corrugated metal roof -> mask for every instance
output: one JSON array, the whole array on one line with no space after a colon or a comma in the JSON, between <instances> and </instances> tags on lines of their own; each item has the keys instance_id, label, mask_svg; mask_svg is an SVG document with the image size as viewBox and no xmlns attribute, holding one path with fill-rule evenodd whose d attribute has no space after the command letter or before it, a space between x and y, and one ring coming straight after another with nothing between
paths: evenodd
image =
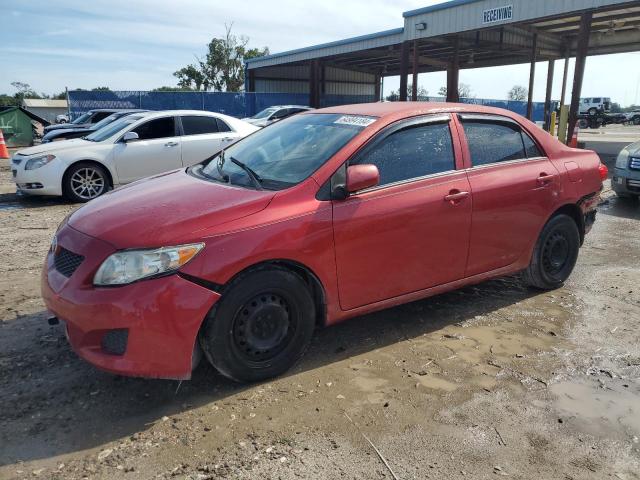
<instances>
[{"instance_id":1,"label":"corrugated metal roof","mask_svg":"<svg viewBox=\"0 0 640 480\"><path fill-rule=\"evenodd\" d=\"M245 61L250 69L255 67L255 64L261 64L258 66L265 66L279 63L271 61L285 57L289 57L302 56L300 54L338 47L344 47L339 50L349 51L370 48L368 42L388 38L390 39L390 43L394 43L402 39L394 37L401 37L404 31L404 27L374 33L331 42L278 53L250 59ZM298 60L296 59L287 59L287 62ZM337 51L334 53L342 53L341 51ZM303 60L308 58L299 58Z\"/></svg>"},{"instance_id":2,"label":"corrugated metal roof","mask_svg":"<svg viewBox=\"0 0 640 480\"><path fill-rule=\"evenodd\" d=\"M61 108L67 108L67 100L39 99L23 99L23 107L32 107Z\"/></svg>"}]
</instances>

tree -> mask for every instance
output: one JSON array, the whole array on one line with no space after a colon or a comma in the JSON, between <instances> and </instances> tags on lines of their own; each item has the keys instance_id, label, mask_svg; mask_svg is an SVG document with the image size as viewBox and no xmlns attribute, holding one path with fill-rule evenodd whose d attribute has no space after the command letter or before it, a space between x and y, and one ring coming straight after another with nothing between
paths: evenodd
<instances>
[{"instance_id":1,"label":"tree","mask_svg":"<svg viewBox=\"0 0 640 480\"><path fill-rule=\"evenodd\" d=\"M10 83L17 91L14 97L15 101L14 105L20 106L25 98L31 98L38 99L43 97L38 94L33 90L29 84L23 82L15 81Z\"/></svg>"},{"instance_id":2,"label":"tree","mask_svg":"<svg viewBox=\"0 0 640 480\"><path fill-rule=\"evenodd\" d=\"M509 90L508 95L508 99L514 101L525 101L528 97L528 89L524 87L519 85L515 85Z\"/></svg>"},{"instance_id":3,"label":"tree","mask_svg":"<svg viewBox=\"0 0 640 480\"><path fill-rule=\"evenodd\" d=\"M244 62L248 59L268 55L270 50L266 47L262 48L247 48L250 39L245 36L237 36L232 33L233 24L226 26L226 32L224 38L213 38L209 44L204 60L196 57L196 64L190 64L174 72L174 76L178 79L178 86L199 91L212 89L219 91L236 92L241 91L244 83Z\"/></svg>"},{"instance_id":4,"label":"tree","mask_svg":"<svg viewBox=\"0 0 640 480\"><path fill-rule=\"evenodd\" d=\"M181 87L164 86L153 89L152 92L168 92L187 91L196 91L192 88L188 87Z\"/></svg>"},{"instance_id":5,"label":"tree","mask_svg":"<svg viewBox=\"0 0 640 480\"><path fill-rule=\"evenodd\" d=\"M102 86L100 87L95 87L90 90L92 91L111 91L110 87Z\"/></svg>"},{"instance_id":6,"label":"tree","mask_svg":"<svg viewBox=\"0 0 640 480\"><path fill-rule=\"evenodd\" d=\"M472 91L470 85L463 83L459 83L458 88L458 94L459 98L473 98ZM447 94L447 87L443 86L438 90L438 95L446 98Z\"/></svg>"},{"instance_id":7,"label":"tree","mask_svg":"<svg viewBox=\"0 0 640 480\"><path fill-rule=\"evenodd\" d=\"M393 91L388 95L384 98L388 101L399 101L400 97L400 89L396 90L398 91ZM425 88L418 85L417 94L419 98L423 97L427 97L429 92ZM408 83L407 90L407 98L410 99L412 98L413 85Z\"/></svg>"}]
</instances>

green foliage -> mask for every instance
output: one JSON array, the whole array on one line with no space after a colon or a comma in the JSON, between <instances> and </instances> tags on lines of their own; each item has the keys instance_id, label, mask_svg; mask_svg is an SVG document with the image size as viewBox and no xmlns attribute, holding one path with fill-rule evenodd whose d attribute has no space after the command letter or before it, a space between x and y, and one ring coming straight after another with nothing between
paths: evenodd
<instances>
[{"instance_id":1,"label":"green foliage","mask_svg":"<svg viewBox=\"0 0 640 480\"><path fill-rule=\"evenodd\" d=\"M190 87L189 87L164 86L153 89L152 92L168 92L187 91L196 91L196 90Z\"/></svg>"},{"instance_id":2,"label":"green foliage","mask_svg":"<svg viewBox=\"0 0 640 480\"><path fill-rule=\"evenodd\" d=\"M247 48L249 41L248 37L235 35L231 33L232 25L228 25L224 38L213 38L209 44L204 60L197 58L196 64L190 64L174 72L174 76L178 79L178 88L199 91L206 91L211 90L233 92L240 92L244 84L244 64L245 60L269 54L269 49Z\"/></svg>"},{"instance_id":3,"label":"green foliage","mask_svg":"<svg viewBox=\"0 0 640 480\"><path fill-rule=\"evenodd\" d=\"M23 82L15 81L10 83L16 90L14 97L15 103L13 105L20 106L25 98L37 99L44 98L34 91L29 84Z\"/></svg>"}]
</instances>

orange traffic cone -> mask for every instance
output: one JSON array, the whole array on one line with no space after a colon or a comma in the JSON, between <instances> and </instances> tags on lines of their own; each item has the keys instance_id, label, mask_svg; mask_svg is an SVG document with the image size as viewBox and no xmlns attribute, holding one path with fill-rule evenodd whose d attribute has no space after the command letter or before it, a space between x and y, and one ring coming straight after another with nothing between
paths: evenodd
<instances>
[{"instance_id":1,"label":"orange traffic cone","mask_svg":"<svg viewBox=\"0 0 640 480\"><path fill-rule=\"evenodd\" d=\"M572 148L577 148L578 146L578 137L579 127L577 123L576 124L571 139L568 146Z\"/></svg>"},{"instance_id":2,"label":"orange traffic cone","mask_svg":"<svg viewBox=\"0 0 640 480\"><path fill-rule=\"evenodd\" d=\"M5 143L4 137L1 128L0 131L0 158L5 159L9 159L10 157L7 147Z\"/></svg>"}]
</instances>

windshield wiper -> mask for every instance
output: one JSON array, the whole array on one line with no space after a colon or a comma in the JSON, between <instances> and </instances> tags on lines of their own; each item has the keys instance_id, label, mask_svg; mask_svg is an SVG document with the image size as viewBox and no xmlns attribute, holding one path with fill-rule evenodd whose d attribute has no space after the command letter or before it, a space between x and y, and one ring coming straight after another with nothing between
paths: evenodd
<instances>
[{"instance_id":1,"label":"windshield wiper","mask_svg":"<svg viewBox=\"0 0 640 480\"><path fill-rule=\"evenodd\" d=\"M255 171L245 164L231 156L228 158L236 165L243 169L247 174L258 190L263 190L262 181L260 177Z\"/></svg>"}]
</instances>

